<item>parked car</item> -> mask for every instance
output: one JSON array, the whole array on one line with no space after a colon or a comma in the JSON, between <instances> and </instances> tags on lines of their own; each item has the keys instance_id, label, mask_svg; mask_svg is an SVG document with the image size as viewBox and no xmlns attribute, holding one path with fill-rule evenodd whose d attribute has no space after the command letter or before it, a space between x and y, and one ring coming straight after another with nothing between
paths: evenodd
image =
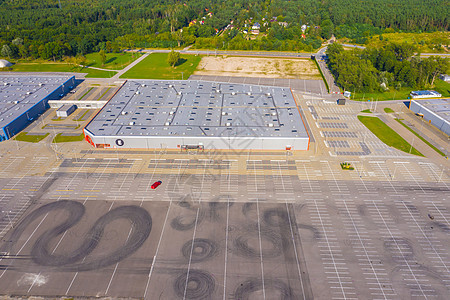
<instances>
[{"instance_id":1,"label":"parked car","mask_svg":"<svg viewBox=\"0 0 450 300\"><path fill-rule=\"evenodd\" d=\"M156 189L158 186L162 184L162 181L158 181L154 182L151 186L152 189Z\"/></svg>"}]
</instances>

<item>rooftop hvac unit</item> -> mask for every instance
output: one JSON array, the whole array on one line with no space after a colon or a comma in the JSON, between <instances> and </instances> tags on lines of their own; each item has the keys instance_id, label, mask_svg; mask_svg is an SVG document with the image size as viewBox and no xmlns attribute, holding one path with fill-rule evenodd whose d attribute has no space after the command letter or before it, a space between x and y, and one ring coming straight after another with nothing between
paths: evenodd
<instances>
[{"instance_id":1,"label":"rooftop hvac unit","mask_svg":"<svg viewBox=\"0 0 450 300\"><path fill-rule=\"evenodd\" d=\"M274 127L274 124L272 123L270 123L269 122L268 127Z\"/></svg>"},{"instance_id":2,"label":"rooftop hvac unit","mask_svg":"<svg viewBox=\"0 0 450 300\"><path fill-rule=\"evenodd\" d=\"M236 95L236 92L232 92L232 95Z\"/></svg>"},{"instance_id":3,"label":"rooftop hvac unit","mask_svg":"<svg viewBox=\"0 0 450 300\"><path fill-rule=\"evenodd\" d=\"M170 111L169 114L172 115L176 112L173 111Z\"/></svg>"},{"instance_id":4,"label":"rooftop hvac unit","mask_svg":"<svg viewBox=\"0 0 450 300\"><path fill-rule=\"evenodd\" d=\"M219 93L222 92L218 89L216 89L216 93Z\"/></svg>"},{"instance_id":5,"label":"rooftop hvac unit","mask_svg":"<svg viewBox=\"0 0 450 300\"><path fill-rule=\"evenodd\" d=\"M140 92L138 91L136 91L135 94L140 94Z\"/></svg>"},{"instance_id":6,"label":"rooftop hvac unit","mask_svg":"<svg viewBox=\"0 0 450 300\"><path fill-rule=\"evenodd\" d=\"M43 83L39 83L39 86L44 86L44 84Z\"/></svg>"},{"instance_id":7,"label":"rooftop hvac unit","mask_svg":"<svg viewBox=\"0 0 450 300\"><path fill-rule=\"evenodd\" d=\"M182 95L182 92L180 91L176 93L178 94L176 95Z\"/></svg>"},{"instance_id":8,"label":"rooftop hvac unit","mask_svg":"<svg viewBox=\"0 0 450 300\"><path fill-rule=\"evenodd\" d=\"M143 84L140 86L145 87L146 87L146 84Z\"/></svg>"},{"instance_id":9,"label":"rooftop hvac unit","mask_svg":"<svg viewBox=\"0 0 450 300\"><path fill-rule=\"evenodd\" d=\"M170 124L170 122L165 122L165 126L169 126Z\"/></svg>"},{"instance_id":10,"label":"rooftop hvac unit","mask_svg":"<svg viewBox=\"0 0 450 300\"><path fill-rule=\"evenodd\" d=\"M272 112L272 116L276 116L276 112Z\"/></svg>"},{"instance_id":11,"label":"rooftop hvac unit","mask_svg":"<svg viewBox=\"0 0 450 300\"><path fill-rule=\"evenodd\" d=\"M2 85L7 86L9 84L6 82Z\"/></svg>"},{"instance_id":12,"label":"rooftop hvac unit","mask_svg":"<svg viewBox=\"0 0 450 300\"><path fill-rule=\"evenodd\" d=\"M33 93L29 91L25 94L30 95Z\"/></svg>"},{"instance_id":13,"label":"rooftop hvac unit","mask_svg":"<svg viewBox=\"0 0 450 300\"><path fill-rule=\"evenodd\" d=\"M269 98L271 95L271 93L266 93L266 94Z\"/></svg>"},{"instance_id":14,"label":"rooftop hvac unit","mask_svg":"<svg viewBox=\"0 0 450 300\"><path fill-rule=\"evenodd\" d=\"M222 116L224 116L228 114L226 112L222 112Z\"/></svg>"},{"instance_id":15,"label":"rooftop hvac unit","mask_svg":"<svg viewBox=\"0 0 450 300\"><path fill-rule=\"evenodd\" d=\"M226 122L226 126L231 126L231 123L228 122L227 124Z\"/></svg>"},{"instance_id":16,"label":"rooftop hvac unit","mask_svg":"<svg viewBox=\"0 0 450 300\"><path fill-rule=\"evenodd\" d=\"M136 123L132 121L133 122L129 122L129 125L134 125Z\"/></svg>"},{"instance_id":17,"label":"rooftop hvac unit","mask_svg":"<svg viewBox=\"0 0 450 300\"><path fill-rule=\"evenodd\" d=\"M174 86L171 84L169 84L169 88L172 88Z\"/></svg>"},{"instance_id":18,"label":"rooftop hvac unit","mask_svg":"<svg viewBox=\"0 0 450 300\"><path fill-rule=\"evenodd\" d=\"M248 92L247 95L252 95L252 93L250 92Z\"/></svg>"},{"instance_id":19,"label":"rooftop hvac unit","mask_svg":"<svg viewBox=\"0 0 450 300\"><path fill-rule=\"evenodd\" d=\"M126 111L122 111L121 114L123 115L127 115L127 112Z\"/></svg>"},{"instance_id":20,"label":"rooftop hvac unit","mask_svg":"<svg viewBox=\"0 0 450 300\"><path fill-rule=\"evenodd\" d=\"M20 102L16 100L15 102L14 100L14 104L18 104Z\"/></svg>"}]
</instances>

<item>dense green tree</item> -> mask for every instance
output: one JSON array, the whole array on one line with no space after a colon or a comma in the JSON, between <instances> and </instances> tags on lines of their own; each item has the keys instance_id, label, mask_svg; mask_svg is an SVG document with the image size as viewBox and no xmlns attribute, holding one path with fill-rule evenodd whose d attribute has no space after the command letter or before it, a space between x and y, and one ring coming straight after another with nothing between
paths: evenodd
<instances>
[{"instance_id":1,"label":"dense green tree","mask_svg":"<svg viewBox=\"0 0 450 300\"><path fill-rule=\"evenodd\" d=\"M173 51L169 52L167 60L168 64L173 67L179 62L180 58L180 53L177 51L171 50Z\"/></svg>"},{"instance_id":2,"label":"dense green tree","mask_svg":"<svg viewBox=\"0 0 450 300\"><path fill-rule=\"evenodd\" d=\"M106 54L105 49L104 51L103 49L99 51L100 60L101 60L103 66L106 62Z\"/></svg>"}]
</instances>

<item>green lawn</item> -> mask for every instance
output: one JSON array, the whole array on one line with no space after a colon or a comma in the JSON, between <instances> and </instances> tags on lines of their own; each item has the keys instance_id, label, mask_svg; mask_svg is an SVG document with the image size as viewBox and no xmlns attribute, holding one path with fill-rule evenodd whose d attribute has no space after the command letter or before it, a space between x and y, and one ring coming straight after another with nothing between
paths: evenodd
<instances>
[{"instance_id":1,"label":"green lawn","mask_svg":"<svg viewBox=\"0 0 450 300\"><path fill-rule=\"evenodd\" d=\"M84 139L84 135L82 132L80 135L76 136L64 136L60 133L56 135L52 142L52 143L56 143L73 142L81 141Z\"/></svg>"},{"instance_id":2,"label":"green lawn","mask_svg":"<svg viewBox=\"0 0 450 300\"><path fill-rule=\"evenodd\" d=\"M357 93L359 92L352 93L352 100L360 101L362 100L367 101L369 100L374 101L397 100L405 100L409 98L411 90L417 90L410 87L404 87L399 90L396 90L392 88L389 90L384 92L364 93ZM441 93L443 97L450 97L450 84L440 79L436 79L434 83L435 86L432 88L428 88L428 89L437 91Z\"/></svg>"},{"instance_id":3,"label":"green lawn","mask_svg":"<svg viewBox=\"0 0 450 300\"><path fill-rule=\"evenodd\" d=\"M104 71L78 67L65 63L60 63L38 62L19 62L10 68L6 68L1 71L20 72L68 72L89 73L86 77L93 78L109 78L115 75L117 72L109 71Z\"/></svg>"},{"instance_id":4,"label":"green lawn","mask_svg":"<svg viewBox=\"0 0 450 300\"><path fill-rule=\"evenodd\" d=\"M28 142L37 143L44 139L45 138L50 134L48 133L47 133L44 135L31 135L33 134L28 135L27 132L21 132L14 138L15 140Z\"/></svg>"},{"instance_id":5,"label":"green lawn","mask_svg":"<svg viewBox=\"0 0 450 300\"><path fill-rule=\"evenodd\" d=\"M81 100L95 87L91 87L88 89L89 90L85 92L79 99L80 100Z\"/></svg>"},{"instance_id":6,"label":"green lawn","mask_svg":"<svg viewBox=\"0 0 450 300\"><path fill-rule=\"evenodd\" d=\"M425 156L414 148L411 148L411 145L398 134L378 118L374 117L362 116L358 116L358 119L373 133L383 142L387 145L395 148L404 152L409 153L420 156Z\"/></svg>"},{"instance_id":7,"label":"green lawn","mask_svg":"<svg viewBox=\"0 0 450 300\"><path fill-rule=\"evenodd\" d=\"M407 129L411 132L421 140L434 150L441 155L445 157L446 155L441 151L425 139L412 129L401 121L401 120L396 118L395 120L398 122Z\"/></svg>"},{"instance_id":8,"label":"green lawn","mask_svg":"<svg viewBox=\"0 0 450 300\"><path fill-rule=\"evenodd\" d=\"M440 93L441 93L443 97L450 97L450 83L444 81L439 79L438 78L435 82L435 87L434 89Z\"/></svg>"},{"instance_id":9,"label":"green lawn","mask_svg":"<svg viewBox=\"0 0 450 300\"><path fill-rule=\"evenodd\" d=\"M122 78L145 79L157 79L178 80L182 80L182 71L183 73L183 79L188 79L191 74L195 71L201 59L201 56L193 55L181 55L181 63L175 67L168 66L167 59L168 53L152 53L138 64L120 77Z\"/></svg>"},{"instance_id":10,"label":"green lawn","mask_svg":"<svg viewBox=\"0 0 450 300\"><path fill-rule=\"evenodd\" d=\"M124 68L142 55L139 53L119 52L121 53L106 53L106 61L104 65L102 65L99 53L91 53L86 55L86 65L92 67L96 67L106 69L116 70L120 70Z\"/></svg>"},{"instance_id":11,"label":"green lawn","mask_svg":"<svg viewBox=\"0 0 450 300\"><path fill-rule=\"evenodd\" d=\"M399 90L397 90L391 89L391 90L383 92L365 93L357 93L359 92L352 93L352 97L350 98L353 100L362 101L369 101L367 100L374 101L397 100L408 99L409 95L412 90L410 87L406 87Z\"/></svg>"},{"instance_id":12,"label":"green lawn","mask_svg":"<svg viewBox=\"0 0 450 300\"><path fill-rule=\"evenodd\" d=\"M394 110L390 109L392 108L387 107L385 109L384 107L384 112L387 113L394 113Z\"/></svg>"},{"instance_id":13,"label":"green lawn","mask_svg":"<svg viewBox=\"0 0 450 300\"><path fill-rule=\"evenodd\" d=\"M371 109L367 109L360 112L364 113L373 113L369 110Z\"/></svg>"}]
</instances>

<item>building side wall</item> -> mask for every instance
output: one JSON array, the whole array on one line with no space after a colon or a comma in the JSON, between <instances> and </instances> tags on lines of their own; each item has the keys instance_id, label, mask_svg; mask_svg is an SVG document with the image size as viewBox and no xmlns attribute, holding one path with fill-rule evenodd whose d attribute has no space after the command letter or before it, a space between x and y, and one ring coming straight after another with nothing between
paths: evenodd
<instances>
[{"instance_id":1,"label":"building side wall","mask_svg":"<svg viewBox=\"0 0 450 300\"><path fill-rule=\"evenodd\" d=\"M427 108L421 105L419 102L415 101L411 101L410 109L414 112L418 114L422 114L424 119L429 122L436 127L446 134L450 136L450 123Z\"/></svg>"},{"instance_id":2,"label":"building side wall","mask_svg":"<svg viewBox=\"0 0 450 300\"><path fill-rule=\"evenodd\" d=\"M48 100L57 97L59 98L59 94L66 93L75 85L75 77L73 76L63 84L57 88L51 93L15 119L3 128L4 135L3 139L9 139L13 136L17 134L26 127L41 114L43 114L49 107ZM0 140L2 139L0 136Z\"/></svg>"},{"instance_id":3,"label":"building side wall","mask_svg":"<svg viewBox=\"0 0 450 300\"><path fill-rule=\"evenodd\" d=\"M89 136L94 146L100 145L100 147L121 148L140 148L144 149L159 148L178 149L183 145L203 145L204 149L246 149L269 150L286 150L287 145L291 147L291 150L308 150L309 138L256 138L252 137L248 138L238 137L229 138L206 137L144 137L134 136L112 137L101 137L95 136L85 129L85 135Z\"/></svg>"}]
</instances>

